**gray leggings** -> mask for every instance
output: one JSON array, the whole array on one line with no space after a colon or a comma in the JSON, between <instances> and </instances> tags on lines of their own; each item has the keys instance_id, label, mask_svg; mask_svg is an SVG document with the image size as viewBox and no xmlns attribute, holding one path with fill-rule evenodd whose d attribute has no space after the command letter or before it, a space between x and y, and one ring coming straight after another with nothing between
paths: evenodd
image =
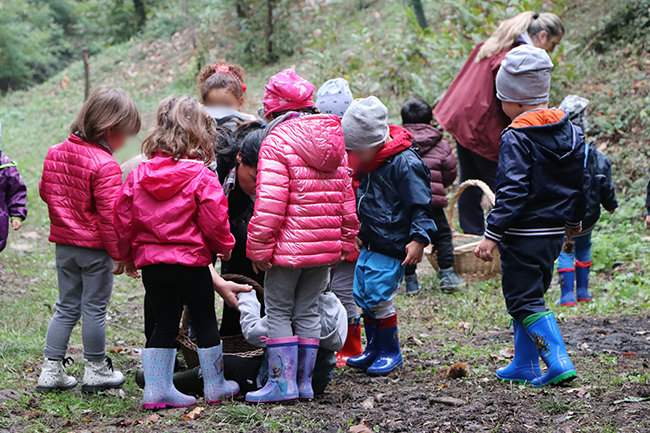
<instances>
[{"instance_id":1,"label":"gray leggings","mask_svg":"<svg viewBox=\"0 0 650 433\"><path fill-rule=\"evenodd\" d=\"M343 262L331 269L331 274L330 289L341 302L346 310L348 319L349 321L355 319L359 316L359 310L353 295L353 288L356 263L347 262Z\"/></svg>"},{"instance_id":2,"label":"gray leggings","mask_svg":"<svg viewBox=\"0 0 650 433\"><path fill-rule=\"evenodd\" d=\"M56 262L59 291L56 303L56 311L48 326L44 356L49 359L60 360L65 357L71 332L79 320L83 317L82 330L82 338L84 350L84 358L90 361L101 361L105 358L106 314L113 287L113 261L105 250L87 248L62 244L56 244Z\"/></svg>"},{"instance_id":3,"label":"gray leggings","mask_svg":"<svg viewBox=\"0 0 650 433\"><path fill-rule=\"evenodd\" d=\"M321 326L319 310L319 295L328 287L330 267L325 266L306 268L294 268L274 266L265 274L265 292L264 296L269 338L283 338L297 335L302 338L321 338Z\"/></svg>"}]
</instances>

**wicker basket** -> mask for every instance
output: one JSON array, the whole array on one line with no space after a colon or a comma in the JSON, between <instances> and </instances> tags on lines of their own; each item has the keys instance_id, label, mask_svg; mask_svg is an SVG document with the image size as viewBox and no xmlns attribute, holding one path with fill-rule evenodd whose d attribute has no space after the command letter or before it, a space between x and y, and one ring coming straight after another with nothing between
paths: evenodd
<instances>
[{"instance_id":1,"label":"wicker basket","mask_svg":"<svg viewBox=\"0 0 650 433\"><path fill-rule=\"evenodd\" d=\"M471 235L453 232L454 250L454 270L461 277L467 281L477 281L491 279L500 273L500 263L499 252L495 248L494 255L494 260L491 262L485 262L478 258L474 254L474 250L483 238L483 236ZM467 180L461 184L451 200L450 207L448 213L448 220L453 231L453 224L455 213L455 207L460 196L467 188L473 186L481 188L490 206L494 206L495 200L495 195L485 183L479 180ZM439 269L435 252L432 251L432 247L430 245L425 251L427 257L434 269Z\"/></svg>"},{"instance_id":2,"label":"wicker basket","mask_svg":"<svg viewBox=\"0 0 650 433\"><path fill-rule=\"evenodd\" d=\"M200 365L196 344L188 335L188 319L189 315L187 307L185 307L181 327L176 342L179 349L183 354L188 370ZM253 358L263 356L263 349L252 345L245 340L242 334L230 336L222 337L223 353L246 358ZM221 277L226 280L235 282L239 284L247 284L252 286L257 293L263 295L264 291L263 287L253 280L245 276L234 274L225 274Z\"/></svg>"}]
</instances>

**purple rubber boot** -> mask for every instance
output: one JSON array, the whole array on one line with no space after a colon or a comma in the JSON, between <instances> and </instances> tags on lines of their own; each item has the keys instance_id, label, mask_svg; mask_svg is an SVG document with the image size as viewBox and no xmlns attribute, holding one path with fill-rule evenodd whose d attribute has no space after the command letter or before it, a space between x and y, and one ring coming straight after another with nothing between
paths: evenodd
<instances>
[{"instance_id":1,"label":"purple rubber boot","mask_svg":"<svg viewBox=\"0 0 650 433\"><path fill-rule=\"evenodd\" d=\"M298 399L299 395L297 380L298 337L293 337L279 338L266 340L267 355L269 366L269 376L266 385L261 389L257 391L247 393L246 397L246 401L250 403L259 403L280 402L294 400Z\"/></svg>"},{"instance_id":2,"label":"purple rubber boot","mask_svg":"<svg viewBox=\"0 0 650 433\"><path fill-rule=\"evenodd\" d=\"M185 407L194 405L197 401L194 397L183 394L176 390L173 384L173 373L176 356L176 349L169 349L155 348L142 350L143 367L145 380L145 386L143 400L143 407L146 409L163 409L167 407Z\"/></svg>"},{"instance_id":3,"label":"purple rubber boot","mask_svg":"<svg viewBox=\"0 0 650 433\"><path fill-rule=\"evenodd\" d=\"M299 398L302 400L312 400L314 397L314 392L312 386L312 380L317 354L319 347L320 340L318 339L298 338L298 360L297 381L299 392Z\"/></svg>"},{"instance_id":4,"label":"purple rubber boot","mask_svg":"<svg viewBox=\"0 0 650 433\"><path fill-rule=\"evenodd\" d=\"M224 368L223 363L222 344L209 348L199 348L198 352L204 384L204 397L207 404L210 405L221 403L223 397L229 398L235 395L239 392L239 385L234 381L226 381L224 377Z\"/></svg>"}]
</instances>

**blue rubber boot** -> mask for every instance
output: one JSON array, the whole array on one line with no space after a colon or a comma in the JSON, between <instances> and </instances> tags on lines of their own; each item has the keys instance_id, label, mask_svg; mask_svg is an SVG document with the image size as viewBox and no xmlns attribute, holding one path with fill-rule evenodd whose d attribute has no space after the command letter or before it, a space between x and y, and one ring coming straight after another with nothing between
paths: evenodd
<instances>
[{"instance_id":1,"label":"blue rubber boot","mask_svg":"<svg viewBox=\"0 0 650 433\"><path fill-rule=\"evenodd\" d=\"M239 391L239 385L234 381L227 381L224 377L224 369L222 349L222 344L211 348L199 348L198 353L204 385L204 397L207 404L210 405L221 403L223 397L228 398L236 395Z\"/></svg>"},{"instance_id":2,"label":"blue rubber boot","mask_svg":"<svg viewBox=\"0 0 650 433\"><path fill-rule=\"evenodd\" d=\"M367 344L363 353L358 356L348 358L346 363L348 367L366 370L373 364L377 356L377 343L376 339L377 329L377 325L375 319L365 314L363 317Z\"/></svg>"},{"instance_id":3,"label":"blue rubber boot","mask_svg":"<svg viewBox=\"0 0 650 433\"><path fill-rule=\"evenodd\" d=\"M173 374L176 357L176 349L149 348L142 350L142 356L145 385L143 399L143 407L146 409L163 409L167 407L185 407L194 405L197 401L194 397L183 394L176 390L173 384Z\"/></svg>"},{"instance_id":4,"label":"blue rubber boot","mask_svg":"<svg viewBox=\"0 0 650 433\"><path fill-rule=\"evenodd\" d=\"M297 383L298 341L298 336L293 337L270 339L266 339L266 345L269 368L269 376L266 385L260 390L247 393L246 397L246 401L250 403L261 403L280 402L294 400L298 399L299 395Z\"/></svg>"},{"instance_id":5,"label":"blue rubber boot","mask_svg":"<svg viewBox=\"0 0 650 433\"><path fill-rule=\"evenodd\" d=\"M589 281L589 276L590 272L591 262L580 262L576 260L576 296L578 302L590 302L593 298L588 289Z\"/></svg>"},{"instance_id":6,"label":"blue rubber boot","mask_svg":"<svg viewBox=\"0 0 650 433\"><path fill-rule=\"evenodd\" d=\"M298 343L298 358L297 381L300 399L311 401L314 397L314 391L312 385L312 380L320 341L319 339L299 338Z\"/></svg>"},{"instance_id":7,"label":"blue rubber boot","mask_svg":"<svg viewBox=\"0 0 650 433\"><path fill-rule=\"evenodd\" d=\"M555 317L553 313L547 314L541 312L542 317L537 318L538 313L524 320L524 325L528 334L536 343L538 351L547 368L546 374L540 378L533 379L532 384L533 387L540 387L548 385L555 385L570 381L576 378L577 374L574 366L569 357Z\"/></svg>"},{"instance_id":8,"label":"blue rubber boot","mask_svg":"<svg viewBox=\"0 0 650 433\"><path fill-rule=\"evenodd\" d=\"M417 274L413 274L411 275L407 275L404 280L405 282L406 289L405 293L408 295L414 296L418 294L420 290L418 281Z\"/></svg>"},{"instance_id":9,"label":"blue rubber boot","mask_svg":"<svg viewBox=\"0 0 650 433\"><path fill-rule=\"evenodd\" d=\"M539 362L539 353L535 342L527 333L522 324L512 320L513 327L515 351L513 359L510 364L506 367L499 368L496 373L497 378L504 381L511 381L531 384L534 379L542 377Z\"/></svg>"},{"instance_id":10,"label":"blue rubber boot","mask_svg":"<svg viewBox=\"0 0 650 433\"><path fill-rule=\"evenodd\" d=\"M391 317L377 321L377 334L376 336L378 348L378 352L375 361L366 371L369 376L383 376L388 374L397 368L403 366L403 360L399 344L399 340L396 315Z\"/></svg>"},{"instance_id":11,"label":"blue rubber boot","mask_svg":"<svg viewBox=\"0 0 650 433\"><path fill-rule=\"evenodd\" d=\"M561 294L560 300L556 302L556 304L565 307L570 307L576 305L576 297L574 291L574 284L576 275L576 271L562 270L564 271L558 271Z\"/></svg>"}]
</instances>

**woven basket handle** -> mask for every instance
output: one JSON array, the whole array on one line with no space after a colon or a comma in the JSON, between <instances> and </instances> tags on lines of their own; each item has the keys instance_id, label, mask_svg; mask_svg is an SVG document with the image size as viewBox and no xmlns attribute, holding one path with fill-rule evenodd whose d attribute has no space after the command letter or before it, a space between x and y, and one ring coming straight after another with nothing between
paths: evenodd
<instances>
[{"instance_id":1,"label":"woven basket handle","mask_svg":"<svg viewBox=\"0 0 650 433\"><path fill-rule=\"evenodd\" d=\"M479 187L487 197L491 205L494 206L495 202L495 193L491 190L487 184L480 180L475 179L471 179L465 181L461 183L451 199L450 206L448 213L448 220L451 227L453 228L453 222L455 214L455 208L458 200L461 195L467 188L472 187Z\"/></svg>"}]
</instances>

